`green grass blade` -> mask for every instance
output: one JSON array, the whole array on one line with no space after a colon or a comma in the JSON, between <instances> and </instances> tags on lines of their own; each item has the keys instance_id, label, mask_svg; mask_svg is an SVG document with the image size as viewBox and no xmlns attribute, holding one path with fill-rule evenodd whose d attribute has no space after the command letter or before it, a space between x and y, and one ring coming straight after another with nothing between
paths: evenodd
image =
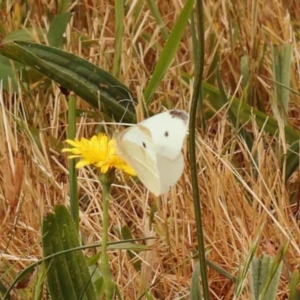
<instances>
[{"instance_id":1,"label":"green grass blade","mask_svg":"<svg viewBox=\"0 0 300 300\"><path fill-rule=\"evenodd\" d=\"M34 41L34 37L36 33L37 34L39 39L44 40L43 35L44 37L47 33L46 30L38 30L38 32L36 32L31 28L25 28L23 29L18 29L13 31L8 34L3 38L2 43L12 41L18 40L32 42Z\"/></svg>"},{"instance_id":2,"label":"green grass blade","mask_svg":"<svg viewBox=\"0 0 300 300\"><path fill-rule=\"evenodd\" d=\"M244 102L241 103L241 100L237 98L232 98L230 104L230 108L234 115L239 115L239 120L244 122L248 122L254 115L257 124L260 128L264 128L265 131L273 135L278 135L279 131L278 122L273 118L254 108L248 104ZM204 97L209 97L210 104L217 110L221 109L226 103L224 103L219 91L214 87L206 83L203 83L203 89ZM285 133L286 142L291 143L300 140L300 131L287 125L284 127Z\"/></svg>"},{"instance_id":3,"label":"green grass blade","mask_svg":"<svg viewBox=\"0 0 300 300\"><path fill-rule=\"evenodd\" d=\"M253 141L253 140L250 135L244 128L242 122L240 122L240 117L239 119L240 114L238 109L237 114L235 114L230 108L228 112L229 117L236 130L236 134L240 134L245 140L247 144L249 149L252 149ZM220 95L224 104L229 103L229 99L228 99L222 82L221 75L219 70L218 68L217 75L217 81L219 89ZM243 104L242 101L241 103L240 101L240 108Z\"/></svg>"},{"instance_id":4,"label":"green grass blade","mask_svg":"<svg viewBox=\"0 0 300 300\"><path fill-rule=\"evenodd\" d=\"M76 163L76 159L70 159L68 168L69 170L69 174L70 196L70 211L74 221L77 232L79 229L79 201L78 196L77 175L77 171L75 167ZM68 97L68 139L75 139L76 135L76 109L75 105L76 101L75 97L72 95Z\"/></svg>"},{"instance_id":5,"label":"green grass blade","mask_svg":"<svg viewBox=\"0 0 300 300\"><path fill-rule=\"evenodd\" d=\"M249 56L248 55L244 55L241 57L240 64L242 79L242 85L245 89L246 88L250 79L251 74L250 76L249 60Z\"/></svg>"},{"instance_id":6,"label":"green grass blade","mask_svg":"<svg viewBox=\"0 0 300 300\"><path fill-rule=\"evenodd\" d=\"M58 3L59 8L58 9L58 13L61 14L66 13L69 8L70 4L74 3L70 0L59 0Z\"/></svg>"},{"instance_id":7,"label":"green grass blade","mask_svg":"<svg viewBox=\"0 0 300 300\"><path fill-rule=\"evenodd\" d=\"M294 143L288 148L287 155L282 157L281 163L282 167L284 165L286 166L285 171L285 181L287 181L293 173L294 172L299 169L299 149L300 151L299 145L299 141L297 141Z\"/></svg>"},{"instance_id":8,"label":"green grass blade","mask_svg":"<svg viewBox=\"0 0 300 300\"><path fill-rule=\"evenodd\" d=\"M237 299L239 298L243 290L244 285L244 281L245 281L249 270L253 261L255 253L257 248L260 235L257 235L255 240L254 240L253 244L250 249L245 262L243 265L239 275L236 283L235 290L234 294Z\"/></svg>"},{"instance_id":9,"label":"green grass blade","mask_svg":"<svg viewBox=\"0 0 300 300\"><path fill-rule=\"evenodd\" d=\"M10 300L11 298L9 294L7 294L7 290L5 286L2 282L1 280L0 283L0 292L4 297L5 295L5 299Z\"/></svg>"},{"instance_id":10,"label":"green grass blade","mask_svg":"<svg viewBox=\"0 0 300 300\"><path fill-rule=\"evenodd\" d=\"M282 118L286 119L288 113L289 103L290 78L291 70L291 63L293 46L289 44L288 45L284 45L282 49L280 50L277 45L273 45L273 59L274 61L273 66L274 80L275 84L274 91L274 98L272 102L272 107L274 115Z\"/></svg>"},{"instance_id":11,"label":"green grass blade","mask_svg":"<svg viewBox=\"0 0 300 300\"><path fill-rule=\"evenodd\" d=\"M138 271L140 271L141 270L142 262L139 257L136 253L135 251L128 250L127 253L128 257L129 256L133 263L133 267ZM127 226L123 226L120 233L121 235L123 240L130 239L134 238L133 237L132 233L129 227Z\"/></svg>"},{"instance_id":12,"label":"green grass blade","mask_svg":"<svg viewBox=\"0 0 300 300\"><path fill-rule=\"evenodd\" d=\"M189 151L190 167L191 178L194 209L197 237L197 248L199 259L199 269L201 275L201 279L203 298L206 300L210 300L208 279L205 247L201 203L200 191L198 183L198 169L196 143L197 113L199 108L202 114L201 121L204 129L203 106L204 101L202 89L205 57L204 18L204 8L202 0L196 0L195 21L195 26L194 30L198 37L194 40L195 44L194 46L195 52L194 65L195 73L193 85L192 99L191 101L189 119L189 140L188 147Z\"/></svg>"},{"instance_id":13,"label":"green grass blade","mask_svg":"<svg viewBox=\"0 0 300 300\"><path fill-rule=\"evenodd\" d=\"M175 56L176 52L178 48L183 34L186 28L186 25L190 18L194 3L194 0L187 0L168 38L157 63L154 70L150 80L144 91L144 95L145 103L148 104L151 102L152 97L156 90L159 84L166 73L172 62Z\"/></svg>"},{"instance_id":14,"label":"green grass blade","mask_svg":"<svg viewBox=\"0 0 300 300\"><path fill-rule=\"evenodd\" d=\"M201 295L199 283L200 283L200 266L199 262L197 262L194 269L192 276L191 285L190 300L202 300Z\"/></svg>"},{"instance_id":15,"label":"green grass blade","mask_svg":"<svg viewBox=\"0 0 300 300\"><path fill-rule=\"evenodd\" d=\"M289 300L296 300L300 299L300 279L299 272L300 271L296 270L292 273L289 285Z\"/></svg>"},{"instance_id":16,"label":"green grass blade","mask_svg":"<svg viewBox=\"0 0 300 300\"><path fill-rule=\"evenodd\" d=\"M12 68L11 61L7 58L1 55L0 56L0 80L2 81L2 85L4 90L9 90L11 87L13 91L17 91L18 89L18 83L17 77L15 73L14 68Z\"/></svg>"},{"instance_id":17,"label":"green grass blade","mask_svg":"<svg viewBox=\"0 0 300 300\"><path fill-rule=\"evenodd\" d=\"M47 277L46 279L47 274L46 271L45 266L43 263L38 269L36 281L34 289L34 300L39 300L43 299L42 297L45 284Z\"/></svg>"},{"instance_id":18,"label":"green grass blade","mask_svg":"<svg viewBox=\"0 0 300 300\"><path fill-rule=\"evenodd\" d=\"M151 0L147 0L147 3L150 9L152 14L156 21L157 25L160 29L162 36L164 40L168 40L167 39L169 35L168 31L162 18L158 8L155 1Z\"/></svg>"},{"instance_id":19,"label":"green grass blade","mask_svg":"<svg viewBox=\"0 0 300 300\"><path fill-rule=\"evenodd\" d=\"M123 0L115 0L115 49L114 54L113 71L113 75L117 78L119 77L120 73L121 57L122 51L122 47L124 28L123 22L124 18L124 7Z\"/></svg>"},{"instance_id":20,"label":"green grass blade","mask_svg":"<svg viewBox=\"0 0 300 300\"><path fill-rule=\"evenodd\" d=\"M274 136L279 136L279 126L277 121L273 118L254 108L248 104L236 98L232 98L230 104L230 116L239 116L240 122L248 122L254 115L257 124L259 128L264 129L264 131ZM281 165L284 169L285 166L285 180L288 180L294 171L298 168L299 160L299 147L300 131L287 125L284 126L285 138L287 143L292 145L288 148L287 155L282 158ZM203 89L204 95L210 102L213 107L217 110L221 109L227 103L222 96L222 93L212 86L207 83L203 83ZM247 138L247 144L250 145L248 140Z\"/></svg>"}]
</instances>

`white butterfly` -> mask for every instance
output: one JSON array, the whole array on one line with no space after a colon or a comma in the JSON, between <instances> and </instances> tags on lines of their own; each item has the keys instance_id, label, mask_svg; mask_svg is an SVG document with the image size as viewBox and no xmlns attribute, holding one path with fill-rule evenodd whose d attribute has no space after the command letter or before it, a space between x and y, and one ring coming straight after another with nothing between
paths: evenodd
<instances>
[{"instance_id":1,"label":"white butterfly","mask_svg":"<svg viewBox=\"0 0 300 300\"><path fill-rule=\"evenodd\" d=\"M188 113L181 110L171 110L151 117L136 125L130 127L115 136L117 152L119 156L123 158L125 162L133 168L141 181L151 192L157 196L168 192L171 186L175 185L183 173L184 165L184 160L181 151L187 131L188 123Z\"/></svg>"}]
</instances>

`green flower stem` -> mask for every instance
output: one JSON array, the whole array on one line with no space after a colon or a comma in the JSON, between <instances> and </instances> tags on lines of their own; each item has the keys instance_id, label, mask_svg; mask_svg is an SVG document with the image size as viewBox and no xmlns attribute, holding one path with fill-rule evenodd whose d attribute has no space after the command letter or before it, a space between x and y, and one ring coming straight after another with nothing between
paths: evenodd
<instances>
[{"instance_id":1,"label":"green flower stem","mask_svg":"<svg viewBox=\"0 0 300 300\"><path fill-rule=\"evenodd\" d=\"M110 270L110 266L107 254L108 233L109 223L109 203L111 180L111 173L105 174L100 174L100 180L102 184L103 192L103 215L102 224L103 228L102 239L102 253L100 262L101 270L103 275L105 295L107 300L113 299L114 291L115 287Z\"/></svg>"},{"instance_id":2,"label":"green flower stem","mask_svg":"<svg viewBox=\"0 0 300 300\"><path fill-rule=\"evenodd\" d=\"M190 109L189 144L189 148L191 167L191 175L193 192L195 216L197 235L198 248L200 272L201 275L203 299L208 300L210 299L206 259L205 252L204 233L203 235L202 217L201 204L199 192L197 163L196 154L196 123L198 108L198 104L200 104L200 111L204 111L203 108L202 80L204 67L204 51L205 47L204 30L203 0L197 0L195 13L196 17L195 27L195 31L198 37L198 41L196 41L195 58L195 79L193 91L193 96ZM204 129L204 117L202 117L202 124Z\"/></svg>"},{"instance_id":3,"label":"green flower stem","mask_svg":"<svg viewBox=\"0 0 300 300\"><path fill-rule=\"evenodd\" d=\"M69 161L69 173L70 195L70 210L72 217L73 217L77 232L79 229L79 203L78 196L77 175L77 171L75 167L76 163L77 162L73 159ZM73 140L76 136L76 100L73 94L68 97L68 139L69 139Z\"/></svg>"}]
</instances>

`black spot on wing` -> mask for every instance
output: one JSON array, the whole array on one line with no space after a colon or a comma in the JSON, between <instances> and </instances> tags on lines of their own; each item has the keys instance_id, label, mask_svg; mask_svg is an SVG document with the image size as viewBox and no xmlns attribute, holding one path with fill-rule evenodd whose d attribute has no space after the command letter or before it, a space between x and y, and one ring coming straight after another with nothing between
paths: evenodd
<instances>
[{"instance_id":1,"label":"black spot on wing","mask_svg":"<svg viewBox=\"0 0 300 300\"><path fill-rule=\"evenodd\" d=\"M142 142L143 147L146 149L147 147L145 142Z\"/></svg>"},{"instance_id":2,"label":"black spot on wing","mask_svg":"<svg viewBox=\"0 0 300 300\"><path fill-rule=\"evenodd\" d=\"M169 132L167 130L164 134L165 137L168 137L169 136Z\"/></svg>"},{"instance_id":3,"label":"black spot on wing","mask_svg":"<svg viewBox=\"0 0 300 300\"><path fill-rule=\"evenodd\" d=\"M174 109L172 110L169 111L169 112L171 116L171 117L175 118L179 118L180 119L185 123L187 123L188 119L188 115L185 111Z\"/></svg>"}]
</instances>

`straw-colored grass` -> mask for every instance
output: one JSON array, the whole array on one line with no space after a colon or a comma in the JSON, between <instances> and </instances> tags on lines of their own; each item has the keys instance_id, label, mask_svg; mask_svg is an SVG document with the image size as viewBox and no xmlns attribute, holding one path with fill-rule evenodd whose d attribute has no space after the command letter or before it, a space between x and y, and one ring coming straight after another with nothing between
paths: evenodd
<instances>
[{"instance_id":1,"label":"straw-colored grass","mask_svg":"<svg viewBox=\"0 0 300 300\"><path fill-rule=\"evenodd\" d=\"M284 134L277 137L270 136L257 126L254 117L243 126L253 135L254 145L250 154L246 144L227 117L227 106L217 112L207 110L212 107L207 100L205 104L207 116L205 132L200 131L200 121L197 136L199 182L203 213L203 226L208 259L234 276L238 276L256 239L260 235L256 256L265 253L275 256L280 247L289 243L278 293L278 299L286 299L290 272L299 268L300 240L299 224L291 205L298 197L298 174L286 184L280 168L281 155L286 146ZM66 135L66 117L67 104L56 83L48 86L47 94L40 81L28 87L20 87L17 96L10 91L1 91L0 98L0 273L8 284L24 267L42 257L41 238L41 224L43 215L59 202L68 206L68 181L67 158L50 146L50 135L64 142ZM153 285L151 290L156 299L188 299L195 260L196 239L192 192L187 147L184 147L185 172L176 186L158 202L142 185L120 175L112 191L110 206L110 242L119 240L121 227L127 225L135 238L156 237L147 244L152 248L149 252L139 254L142 264L141 272L137 272L125 251L110 251L109 256L113 276L124 299L137 299L147 286ZM271 103L273 95L271 43L280 45L293 44L291 88L297 90L299 79L299 39L300 5L295 1L272 0L228 1L205 1L206 51L204 81L210 81L212 75L209 71L216 51L220 57L221 74L227 93L248 101L252 104L272 116ZM139 101L165 41L146 3L136 12L137 1L129 1L125 12L123 46L119 79L137 95ZM115 23L113 1L83 2L75 6L75 14L66 33L66 50L85 58L111 73L113 68ZM159 112L165 107L189 110L192 84L182 80L182 71L192 75L194 70L191 32L187 28L176 58L156 93L149 110ZM79 171L78 178L81 203L80 227L84 243L89 244L101 241L102 226L101 221L102 199L101 186L93 170L86 168ZM0 11L2 36L22 27L32 26L36 31L48 25L47 13L56 11L53 1L49 6L38 0L32 5L29 1L22 6L17 2L11 7L5 2ZM209 286L212 299L233 299L235 284L210 268L208 272ZM170 30L182 8L182 0L157 1L164 22ZM91 137L96 131L96 119L78 118L78 136ZM299 125L299 96L291 93L288 122L295 127ZM241 83L240 61L242 56L248 54L250 62L250 82L246 89ZM37 128L42 144L38 147L30 134L29 126ZM251 299L247 278L240 299ZM155 203L157 207L151 230L149 226L150 209ZM14 289L14 295L20 299L28 299L24 291ZM89 109L87 104L78 98L76 108ZM139 44L139 53L135 52L134 44ZM34 273L28 286L34 285ZM87 40L78 39L83 34ZM253 12L256 3L257 15Z\"/></svg>"}]
</instances>

